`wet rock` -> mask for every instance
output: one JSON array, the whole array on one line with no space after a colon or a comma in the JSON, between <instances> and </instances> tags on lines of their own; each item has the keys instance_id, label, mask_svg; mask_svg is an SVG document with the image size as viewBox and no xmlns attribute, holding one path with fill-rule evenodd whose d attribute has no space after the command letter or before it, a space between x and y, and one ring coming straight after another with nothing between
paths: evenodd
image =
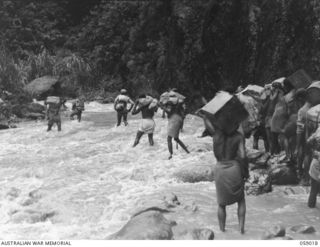
<instances>
[{"instance_id":1,"label":"wet rock","mask_svg":"<svg viewBox=\"0 0 320 247\"><path fill-rule=\"evenodd\" d=\"M284 237L286 233L286 229L282 226L279 225L275 226L269 229L263 234L262 239L264 240L273 239L277 237Z\"/></svg>"},{"instance_id":2,"label":"wet rock","mask_svg":"<svg viewBox=\"0 0 320 247\"><path fill-rule=\"evenodd\" d=\"M183 182L190 183L195 183L203 181L214 181L214 167L210 165L191 165L193 166L189 166L185 167L174 173L174 176L179 180Z\"/></svg>"},{"instance_id":3,"label":"wet rock","mask_svg":"<svg viewBox=\"0 0 320 247\"><path fill-rule=\"evenodd\" d=\"M23 198L20 202L19 204L22 206L28 206L36 202L35 201L35 200L31 198Z\"/></svg>"},{"instance_id":4,"label":"wet rock","mask_svg":"<svg viewBox=\"0 0 320 247\"><path fill-rule=\"evenodd\" d=\"M33 199L37 199L37 200L43 197L43 192L39 189L34 190L30 191L28 195L29 195L29 197Z\"/></svg>"},{"instance_id":5,"label":"wet rock","mask_svg":"<svg viewBox=\"0 0 320 247\"><path fill-rule=\"evenodd\" d=\"M180 203L177 196L175 194L171 193L163 197L164 205L168 208L172 208L177 206L181 204Z\"/></svg>"},{"instance_id":6,"label":"wet rock","mask_svg":"<svg viewBox=\"0 0 320 247\"><path fill-rule=\"evenodd\" d=\"M174 239L179 240L214 240L214 233L211 229L205 228L197 229L199 228L195 229L189 230L178 236L175 236Z\"/></svg>"},{"instance_id":7,"label":"wet rock","mask_svg":"<svg viewBox=\"0 0 320 247\"><path fill-rule=\"evenodd\" d=\"M173 221L170 221L165 218L162 213L158 211L151 210L137 214L129 220L125 226L121 230L114 234L108 237L107 239L118 240L169 240L173 239L172 227L177 224Z\"/></svg>"},{"instance_id":8,"label":"wet rock","mask_svg":"<svg viewBox=\"0 0 320 247\"><path fill-rule=\"evenodd\" d=\"M313 226L301 225L297 225L292 227L289 229L293 232L297 233L308 234L316 232L315 228Z\"/></svg>"},{"instance_id":9,"label":"wet rock","mask_svg":"<svg viewBox=\"0 0 320 247\"><path fill-rule=\"evenodd\" d=\"M199 208L194 201L191 205L188 205L184 206L184 209L192 212L196 212L200 209Z\"/></svg>"},{"instance_id":10,"label":"wet rock","mask_svg":"<svg viewBox=\"0 0 320 247\"><path fill-rule=\"evenodd\" d=\"M263 169L257 169L253 171L250 171L250 175L248 180L245 185L245 188L247 195L260 195L266 193L268 193L272 191L272 180L270 175L267 170Z\"/></svg>"},{"instance_id":11,"label":"wet rock","mask_svg":"<svg viewBox=\"0 0 320 247\"><path fill-rule=\"evenodd\" d=\"M21 190L14 187L13 187L7 192L6 196L10 199L8 200L12 200L16 198L21 194Z\"/></svg>"},{"instance_id":12,"label":"wet rock","mask_svg":"<svg viewBox=\"0 0 320 247\"><path fill-rule=\"evenodd\" d=\"M11 220L15 223L22 223L24 222L32 224L39 222L43 222L53 217L56 213L52 211L53 212L40 212L32 210L26 210L24 211L15 213L14 215L13 213Z\"/></svg>"},{"instance_id":13,"label":"wet rock","mask_svg":"<svg viewBox=\"0 0 320 247\"><path fill-rule=\"evenodd\" d=\"M285 163L284 163L273 167L270 171L270 175L272 179L272 183L278 185L282 185L297 184L299 181L296 173L293 167L289 166Z\"/></svg>"}]
</instances>

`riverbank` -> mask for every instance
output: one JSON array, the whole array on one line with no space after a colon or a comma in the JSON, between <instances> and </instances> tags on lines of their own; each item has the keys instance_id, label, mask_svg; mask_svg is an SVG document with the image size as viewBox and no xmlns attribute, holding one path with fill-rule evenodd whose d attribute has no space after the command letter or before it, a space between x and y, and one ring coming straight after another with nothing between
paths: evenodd
<instances>
[{"instance_id":1,"label":"riverbank","mask_svg":"<svg viewBox=\"0 0 320 247\"><path fill-rule=\"evenodd\" d=\"M217 209L214 182L183 183L174 175L184 167L213 166L215 162L211 138L198 139L203 127L202 120L194 116L187 116L181 139L190 147L191 155L186 154L180 149L174 151L174 158L169 161L166 143L166 120L157 115L156 119L155 146L150 148L146 137L142 137L141 142L136 148L131 148L139 123L138 117L129 117L129 126L115 128L115 116L110 105L103 105L93 102L86 106L82 122L70 121L67 117L63 117L62 132L58 133L56 129L47 133L45 121L21 123L17 129L11 129L1 132L0 145L0 192L1 200L0 239L104 239L121 228L134 213L144 208L162 206L164 202L163 198L173 192L178 198L180 205L171 208L171 212L164 215L168 219L174 220L178 223L173 229L175 235L179 236L191 227L208 228L215 232L215 239L260 239L265 230L279 224L289 227L300 224L313 225L318 232L308 235L287 233L295 239L320 239L320 208L309 209L306 204L308 188L297 186L274 186L274 192L257 196L247 196L247 211L246 234L241 236L237 227L236 204L227 209L228 214L226 232L220 233L216 215Z\"/></svg>"}]
</instances>

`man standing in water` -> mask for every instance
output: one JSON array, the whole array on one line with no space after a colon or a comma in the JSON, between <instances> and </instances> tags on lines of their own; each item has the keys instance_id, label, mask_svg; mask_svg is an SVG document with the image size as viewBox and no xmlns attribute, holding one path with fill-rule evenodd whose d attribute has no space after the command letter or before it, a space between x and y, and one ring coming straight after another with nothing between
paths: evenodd
<instances>
[{"instance_id":1,"label":"man standing in water","mask_svg":"<svg viewBox=\"0 0 320 247\"><path fill-rule=\"evenodd\" d=\"M65 103L65 100L63 100L59 97L54 96L50 96L46 98L45 105L47 105L47 112L48 126L47 131L51 131L53 125L56 123L58 128L58 131L61 131L61 121L60 110L61 106Z\"/></svg>"},{"instance_id":2,"label":"man standing in water","mask_svg":"<svg viewBox=\"0 0 320 247\"><path fill-rule=\"evenodd\" d=\"M148 137L150 145L153 146L154 144L153 138L153 134L155 127L155 123L153 119L154 114L157 110L157 101L154 99L150 97L143 94L139 96L139 98L134 105L132 112L132 115L137 115L140 111L142 115L142 118L139 129L137 133L135 141L133 145L134 148L139 142L143 134L148 134Z\"/></svg>"},{"instance_id":3,"label":"man standing in water","mask_svg":"<svg viewBox=\"0 0 320 247\"><path fill-rule=\"evenodd\" d=\"M128 124L127 120L127 116L128 112L130 112L134 104L134 103L127 95L127 90L125 89L121 89L120 93L121 94L117 96L114 103L114 108L117 112L117 127L120 126L122 120L122 118L126 127ZM130 108L128 110L127 107L128 102L130 104Z\"/></svg>"}]
</instances>

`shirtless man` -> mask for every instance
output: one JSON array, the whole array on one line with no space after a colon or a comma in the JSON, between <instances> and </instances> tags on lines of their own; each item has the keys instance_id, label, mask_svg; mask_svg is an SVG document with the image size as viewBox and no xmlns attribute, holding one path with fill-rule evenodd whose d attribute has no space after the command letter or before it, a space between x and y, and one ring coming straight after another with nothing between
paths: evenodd
<instances>
[{"instance_id":1,"label":"shirtless man","mask_svg":"<svg viewBox=\"0 0 320 247\"><path fill-rule=\"evenodd\" d=\"M145 105L142 105L139 101L139 100L144 99L146 99L146 94L145 96L144 94L139 96L139 98L135 103L132 111L132 115L137 115L140 111L142 115L142 118L139 129L136 136L133 146L134 147L138 144L143 134L148 134L149 143L152 147L154 145L153 134L155 127L155 123L153 119L154 114L157 110L157 107L149 108L149 104Z\"/></svg>"}]
</instances>

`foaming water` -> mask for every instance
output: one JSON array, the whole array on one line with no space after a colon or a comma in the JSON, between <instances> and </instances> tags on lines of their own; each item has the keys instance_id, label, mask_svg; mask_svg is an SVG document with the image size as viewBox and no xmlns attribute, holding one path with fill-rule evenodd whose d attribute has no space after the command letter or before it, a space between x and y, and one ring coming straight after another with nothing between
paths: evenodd
<instances>
[{"instance_id":1,"label":"foaming water","mask_svg":"<svg viewBox=\"0 0 320 247\"><path fill-rule=\"evenodd\" d=\"M305 205L307 194L293 195L285 195L281 190L271 194L258 197L247 197L248 214L247 219L247 234L243 237L237 233L236 207L230 207L227 223L229 230L224 234L218 234L216 214L215 188L213 183L205 183L191 184L178 182L173 175L179 169L188 164L211 164L215 161L212 151L212 142L210 138L198 139L202 126L202 120L188 115L181 138L188 145L192 153L188 155L181 150L174 150L175 154L173 160L167 160L168 154L166 143L166 120L157 115L156 119L155 146L149 147L146 135L142 137L140 144L135 149L132 146L139 123L138 117L133 118L129 115L129 126L115 127L115 114L112 109L112 105L103 105L93 102L87 105L81 123L64 118L60 134L56 129L48 133L45 122L30 122L21 124L17 129L0 132L0 216L0 238L5 239L103 239L123 226L134 212L142 207L159 205L164 195L174 191L183 205L166 217L175 219L178 223L177 232L190 224L201 227L209 227L215 230L218 239L257 239L265 227L279 223L287 224L312 223L319 231L319 209L309 210ZM198 211L192 212L188 209L190 205L197 205ZM257 217L262 220L257 227Z\"/></svg>"}]
</instances>

